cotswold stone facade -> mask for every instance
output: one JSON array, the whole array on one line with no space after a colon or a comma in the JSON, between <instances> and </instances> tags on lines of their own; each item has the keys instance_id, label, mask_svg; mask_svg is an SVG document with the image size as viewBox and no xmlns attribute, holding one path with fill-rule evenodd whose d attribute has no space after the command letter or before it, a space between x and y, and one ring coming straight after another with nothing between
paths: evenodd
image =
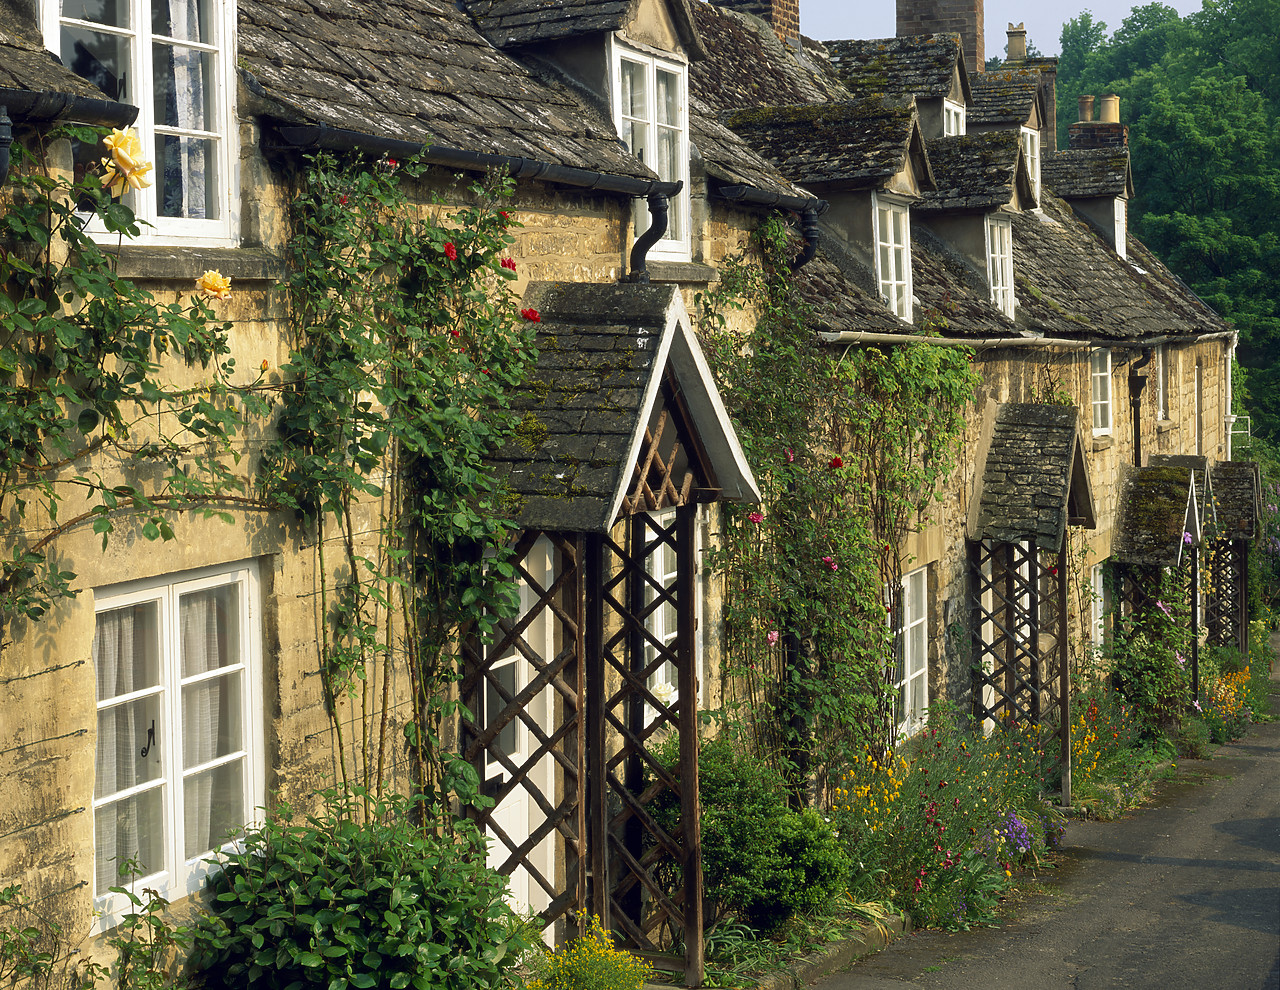
<instances>
[{"instance_id":1,"label":"cotswold stone facade","mask_svg":"<svg viewBox=\"0 0 1280 990\"><path fill-rule=\"evenodd\" d=\"M203 39L217 78L205 109L153 99L153 91L194 93L190 71L161 65L126 103L119 77L138 74L145 46L183 47L144 26L174 14L167 0L127 0L133 17L114 54L95 47L94 21L64 18L52 0L0 0L0 96L21 140L54 169L73 169L71 145L39 140L58 119L119 126L135 120L149 149L198 133L207 157L172 155L159 188L135 201L153 226L119 253L119 269L165 302L185 300L194 277L211 268L233 278L233 295L217 312L232 321L238 366L279 368L291 347L285 279L291 203L308 154L363 152L371 163L421 154L430 167L414 197L421 208L443 211L468 202L465 182L492 171L513 176L515 294L557 295L541 283L612 286L630 279L678 289L659 314L682 313L651 338L674 331L767 214L782 211L810 240L797 287L816 312L814 332L833 347L971 346L982 383L968 416L963 454L937 510L900 549L903 572L925 572L927 651L907 661L928 678L927 700L973 700L970 547L988 448L1002 404L1073 407L1091 500L1088 521L1067 526L1086 573L1111 557L1124 472L1160 453L1230 461L1232 331L1127 232L1125 209L1131 190L1124 125L1081 121L1069 149L1053 153L1052 59L1011 66L1000 79L982 80L982 2L899 2L899 38L821 43L801 37L797 3L595 0L550 9L535 0L401 0L330 5L279 0L210 0L214 25ZM323 547L287 513L249 510L230 524L189 515L175 521L175 541L155 544L122 532L106 548L89 528L62 535L51 550L84 590L39 623L13 621L0 653L0 885L19 883L81 935L108 904L100 786L108 724L98 705L129 692L96 682L94 638L128 609L155 607L168 623L182 596L224 587L242 637L243 757L236 799L244 809L279 798L300 804L335 775L333 730L320 683L316 599ZM172 839L179 806L171 799L129 835L156 849L163 892L179 900L198 887L199 860ZM696 663L703 706L716 703L720 597L714 576L698 584ZM561 835L549 871L563 888L574 885L573 840ZM1077 603L1069 620L1076 639L1092 636L1094 617ZM625 301L594 320L627 333ZM695 524L703 547L716 538L713 506ZM240 470L255 471L262 437L247 438ZM646 247L644 233L665 206L670 224ZM687 422L721 426L710 399ZM542 910L552 899L525 883L523 903ZM110 743L123 754L147 749L147 735ZM540 827L534 809L513 827L519 839ZM573 789L558 777L546 789L560 803ZM651 390L632 412L661 410ZM182 728L158 725L163 749Z\"/></svg>"}]
</instances>

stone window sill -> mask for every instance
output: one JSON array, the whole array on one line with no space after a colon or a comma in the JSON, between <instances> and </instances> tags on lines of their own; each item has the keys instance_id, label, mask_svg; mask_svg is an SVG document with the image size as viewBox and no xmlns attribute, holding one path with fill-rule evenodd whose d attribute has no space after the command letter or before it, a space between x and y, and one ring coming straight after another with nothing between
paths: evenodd
<instances>
[{"instance_id":1,"label":"stone window sill","mask_svg":"<svg viewBox=\"0 0 1280 990\"><path fill-rule=\"evenodd\" d=\"M193 281L207 270L218 270L221 274L234 280L275 282L285 278L286 268L283 258L259 248L192 247L138 245L123 245L119 253L119 276L136 280Z\"/></svg>"},{"instance_id":2,"label":"stone window sill","mask_svg":"<svg viewBox=\"0 0 1280 990\"><path fill-rule=\"evenodd\" d=\"M1161 420L1157 422L1156 427L1158 433L1165 433L1175 429L1176 423L1171 420Z\"/></svg>"},{"instance_id":3,"label":"stone window sill","mask_svg":"<svg viewBox=\"0 0 1280 990\"><path fill-rule=\"evenodd\" d=\"M710 283L718 281L718 272L713 266L692 262L677 262L654 260L648 260L646 266L652 282L673 283Z\"/></svg>"},{"instance_id":4,"label":"stone window sill","mask_svg":"<svg viewBox=\"0 0 1280 990\"><path fill-rule=\"evenodd\" d=\"M1114 444L1114 437L1110 435L1099 435L1093 437L1092 444L1092 450L1095 452L1111 448Z\"/></svg>"}]
</instances>

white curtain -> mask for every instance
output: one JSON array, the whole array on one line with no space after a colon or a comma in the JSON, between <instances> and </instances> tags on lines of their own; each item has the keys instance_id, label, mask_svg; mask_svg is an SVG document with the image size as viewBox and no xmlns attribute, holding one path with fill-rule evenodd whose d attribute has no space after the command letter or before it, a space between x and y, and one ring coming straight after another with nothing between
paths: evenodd
<instances>
[{"instance_id":1,"label":"white curtain","mask_svg":"<svg viewBox=\"0 0 1280 990\"><path fill-rule=\"evenodd\" d=\"M183 688L183 769L206 763L218 755L218 743L224 715L228 677L222 676ZM209 591L182 596L179 606L183 677L189 677L222 667L223 657L219 633L217 591ZM219 771L206 771L184 781L184 840L186 855L190 857L213 848L223 837L210 834L216 820L214 784Z\"/></svg>"},{"instance_id":2,"label":"white curtain","mask_svg":"<svg viewBox=\"0 0 1280 990\"><path fill-rule=\"evenodd\" d=\"M135 747L140 747L136 708L132 703L105 709L99 714L96 759L95 792L98 797L105 797L133 786L139 782ZM135 690L134 608L124 608L98 615L93 646L93 658L96 670L98 699L103 701ZM127 800L99 807L95 815L96 849L96 892L101 895L116 883L121 860L139 855L138 824L134 801Z\"/></svg>"},{"instance_id":3,"label":"white curtain","mask_svg":"<svg viewBox=\"0 0 1280 990\"><path fill-rule=\"evenodd\" d=\"M209 142L203 139L160 136L165 145L162 199L160 206L162 215L195 218L208 218L207 169L211 167ZM206 86L213 83L202 71L206 63L203 53L187 48L161 44L164 57L162 65L160 49L153 52L156 59L155 73L164 73L163 87L166 94L165 119L156 122L185 129L215 130L215 122L205 119ZM178 39L199 40L201 26L198 0L154 0L167 7L170 34Z\"/></svg>"}]
</instances>

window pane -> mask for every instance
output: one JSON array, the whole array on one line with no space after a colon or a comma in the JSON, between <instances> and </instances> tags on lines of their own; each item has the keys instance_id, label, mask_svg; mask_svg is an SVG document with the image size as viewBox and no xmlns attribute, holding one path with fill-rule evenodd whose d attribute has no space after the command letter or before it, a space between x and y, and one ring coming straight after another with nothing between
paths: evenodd
<instances>
[{"instance_id":1,"label":"window pane","mask_svg":"<svg viewBox=\"0 0 1280 990\"><path fill-rule=\"evenodd\" d=\"M130 27L128 0L62 0L62 18L84 20L117 27Z\"/></svg>"},{"instance_id":2,"label":"window pane","mask_svg":"<svg viewBox=\"0 0 1280 990\"><path fill-rule=\"evenodd\" d=\"M217 176L215 141L207 139L180 138L172 135L157 135L154 176L158 210L161 216L200 219L217 219Z\"/></svg>"},{"instance_id":3,"label":"window pane","mask_svg":"<svg viewBox=\"0 0 1280 990\"><path fill-rule=\"evenodd\" d=\"M621 103L622 113L626 116L646 120L650 119L646 89L646 73L644 65L624 60L621 63Z\"/></svg>"},{"instance_id":4,"label":"window pane","mask_svg":"<svg viewBox=\"0 0 1280 990\"><path fill-rule=\"evenodd\" d=\"M94 813L96 894L106 894L110 887L120 883L119 871L122 861L136 860L141 877L155 874L164 869L163 853L164 831L162 806L163 786L158 786L140 794L97 808Z\"/></svg>"},{"instance_id":5,"label":"window pane","mask_svg":"<svg viewBox=\"0 0 1280 990\"><path fill-rule=\"evenodd\" d=\"M160 778L163 772L162 754L168 742L161 712L161 694L155 694L131 702L102 709L98 714L98 737L95 758L95 797L102 798Z\"/></svg>"},{"instance_id":6,"label":"window pane","mask_svg":"<svg viewBox=\"0 0 1280 990\"><path fill-rule=\"evenodd\" d=\"M184 687L182 692L183 714L183 768L187 769L245 749L242 719L241 672L234 671L226 675Z\"/></svg>"},{"instance_id":7,"label":"window pane","mask_svg":"<svg viewBox=\"0 0 1280 990\"><path fill-rule=\"evenodd\" d=\"M197 51L181 46L156 43L153 47L153 71L155 123L160 126L206 131L217 130L213 103L214 79L214 56L210 53Z\"/></svg>"},{"instance_id":8,"label":"window pane","mask_svg":"<svg viewBox=\"0 0 1280 990\"><path fill-rule=\"evenodd\" d=\"M185 780L183 792L184 806L184 857L190 859L222 846L233 832L239 833L247 817L244 797L243 760L239 760L193 775Z\"/></svg>"},{"instance_id":9,"label":"window pane","mask_svg":"<svg viewBox=\"0 0 1280 990\"><path fill-rule=\"evenodd\" d=\"M213 37L210 0L152 0L152 30L155 34L204 43L213 43Z\"/></svg>"},{"instance_id":10,"label":"window pane","mask_svg":"<svg viewBox=\"0 0 1280 990\"><path fill-rule=\"evenodd\" d=\"M108 99L125 102L131 99L129 73L129 38L67 26L63 26L61 37L62 59L71 70L102 90Z\"/></svg>"},{"instance_id":11,"label":"window pane","mask_svg":"<svg viewBox=\"0 0 1280 990\"><path fill-rule=\"evenodd\" d=\"M659 69L656 72L657 106L657 122L664 125L679 126L679 76Z\"/></svg>"},{"instance_id":12,"label":"window pane","mask_svg":"<svg viewBox=\"0 0 1280 990\"><path fill-rule=\"evenodd\" d=\"M238 586L228 586L181 595L179 605L182 677L187 678L241 662L241 647Z\"/></svg>"},{"instance_id":13,"label":"window pane","mask_svg":"<svg viewBox=\"0 0 1280 990\"><path fill-rule=\"evenodd\" d=\"M97 683L97 700L102 701L159 685L159 632L158 605L155 601L102 612L96 616L95 635L92 651Z\"/></svg>"}]
</instances>

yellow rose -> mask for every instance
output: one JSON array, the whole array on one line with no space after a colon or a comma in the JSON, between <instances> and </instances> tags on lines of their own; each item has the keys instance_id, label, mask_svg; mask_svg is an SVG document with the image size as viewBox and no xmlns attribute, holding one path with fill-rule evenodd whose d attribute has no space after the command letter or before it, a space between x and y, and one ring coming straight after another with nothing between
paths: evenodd
<instances>
[{"instance_id":1,"label":"yellow rose","mask_svg":"<svg viewBox=\"0 0 1280 990\"><path fill-rule=\"evenodd\" d=\"M111 153L110 157L101 159L104 166L103 181L112 196L119 196L128 188L139 190L152 184L147 176L153 165L143 159L140 140L130 127L123 130L115 129L103 139L103 143Z\"/></svg>"},{"instance_id":2,"label":"yellow rose","mask_svg":"<svg viewBox=\"0 0 1280 990\"><path fill-rule=\"evenodd\" d=\"M211 270L206 272L195 281L195 286L198 291L207 296L216 299L228 299L231 294L230 290L231 278L222 276L218 270Z\"/></svg>"}]
</instances>

